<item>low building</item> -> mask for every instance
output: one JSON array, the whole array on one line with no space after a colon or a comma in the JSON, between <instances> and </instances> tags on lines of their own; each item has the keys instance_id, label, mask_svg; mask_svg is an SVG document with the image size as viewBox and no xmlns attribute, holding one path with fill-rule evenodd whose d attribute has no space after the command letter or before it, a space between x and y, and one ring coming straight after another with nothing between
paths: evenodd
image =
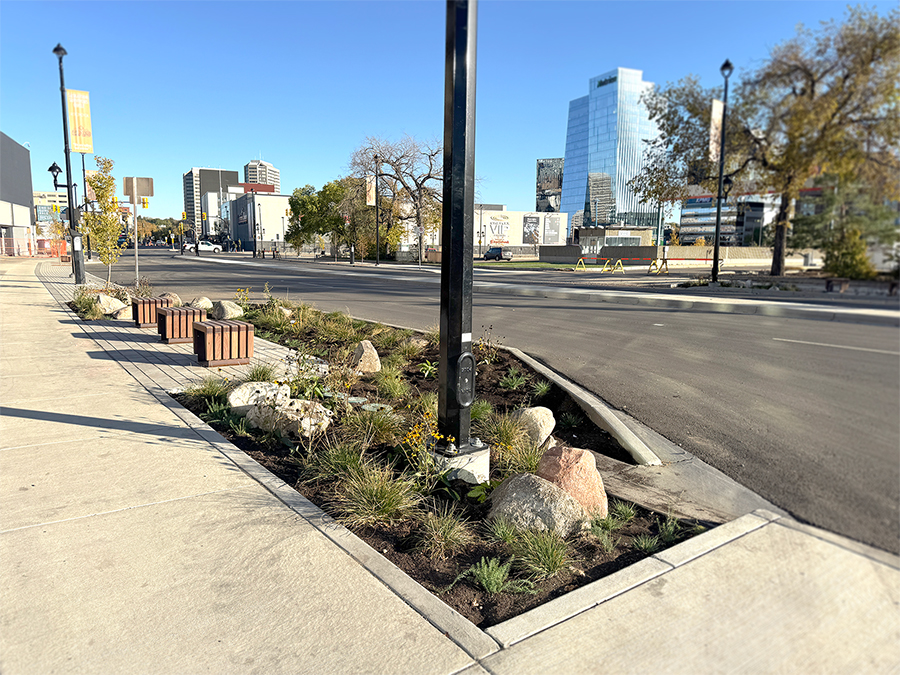
<instances>
[{"instance_id":1,"label":"low building","mask_svg":"<svg viewBox=\"0 0 900 675\"><path fill-rule=\"evenodd\" d=\"M720 246L734 246L751 245L753 241L762 236L765 205L762 201L757 201L751 196L723 199L720 216ZM692 245L702 238L706 244L714 245L717 214L716 196L711 195L690 197L683 203L680 218L679 241L682 245Z\"/></svg>"},{"instance_id":2,"label":"low building","mask_svg":"<svg viewBox=\"0 0 900 675\"><path fill-rule=\"evenodd\" d=\"M34 200L30 159L30 150L12 139L0 131L0 239L2 243L0 254L14 256L36 254L37 245L35 226Z\"/></svg>"}]
</instances>

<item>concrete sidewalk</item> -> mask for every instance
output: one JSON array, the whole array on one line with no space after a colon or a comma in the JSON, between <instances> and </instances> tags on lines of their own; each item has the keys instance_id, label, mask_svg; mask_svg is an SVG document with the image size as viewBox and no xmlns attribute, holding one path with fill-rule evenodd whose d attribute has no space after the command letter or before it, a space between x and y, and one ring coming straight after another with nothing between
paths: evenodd
<instances>
[{"instance_id":1,"label":"concrete sidewalk","mask_svg":"<svg viewBox=\"0 0 900 675\"><path fill-rule=\"evenodd\" d=\"M75 291L66 268L40 262L41 282L34 261L1 260L0 273L0 671L6 674L59 672L88 673L497 673L900 672L900 564L896 557L760 509L486 631L477 629L167 396L165 390L203 377L186 345L162 345L153 332L118 322L83 323L61 304ZM282 357L277 347L258 340L257 357L274 363Z\"/></svg>"}]
</instances>

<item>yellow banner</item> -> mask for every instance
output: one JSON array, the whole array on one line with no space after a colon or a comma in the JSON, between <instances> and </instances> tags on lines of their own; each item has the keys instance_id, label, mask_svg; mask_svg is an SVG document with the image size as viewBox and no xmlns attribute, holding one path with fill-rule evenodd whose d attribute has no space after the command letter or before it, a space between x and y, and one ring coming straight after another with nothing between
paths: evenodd
<instances>
[{"instance_id":1,"label":"yellow banner","mask_svg":"<svg viewBox=\"0 0 900 675\"><path fill-rule=\"evenodd\" d=\"M89 92L66 89L70 134L70 148L71 152L93 154L92 131L90 113Z\"/></svg>"}]
</instances>

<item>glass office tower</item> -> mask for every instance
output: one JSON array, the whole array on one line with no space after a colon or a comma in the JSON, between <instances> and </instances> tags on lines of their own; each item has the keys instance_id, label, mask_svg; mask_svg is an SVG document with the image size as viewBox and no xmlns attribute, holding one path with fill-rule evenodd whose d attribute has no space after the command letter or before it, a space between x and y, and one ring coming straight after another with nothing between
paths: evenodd
<instances>
[{"instance_id":1,"label":"glass office tower","mask_svg":"<svg viewBox=\"0 0 900 675\"><path fill-rule=\"evenodd\" d=\"M657 226L658 212L654 205L641 205L626 183L640 171L646 139L654 138L659 132L650 120L646 108L640 104L641 93L653 87L653 83L643 81L641 70L618 68L589 80L589 95L570 101L560 211L573 214L583 210L582 224L587 227L619 222L638 227Z\"/></svg>"}]
</instances>

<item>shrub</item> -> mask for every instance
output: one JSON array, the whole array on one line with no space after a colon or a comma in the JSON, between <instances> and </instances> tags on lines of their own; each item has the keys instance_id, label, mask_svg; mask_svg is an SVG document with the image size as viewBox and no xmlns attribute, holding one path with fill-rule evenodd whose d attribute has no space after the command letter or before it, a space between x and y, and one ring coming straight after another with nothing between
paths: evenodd
<instances>
[{"instance_id":1,"label":"shrub","mask_svg":"<svg viewBox=\"0 0 900 675\"><path fill-rule=\"evenodd\" d=\"M567 543L559 534L552 530L544 531L527 530L520 533L517 539L512 542L511 546L516 564L537 579L551 578L571 562Z\"/></svg>"}]
</instances>

